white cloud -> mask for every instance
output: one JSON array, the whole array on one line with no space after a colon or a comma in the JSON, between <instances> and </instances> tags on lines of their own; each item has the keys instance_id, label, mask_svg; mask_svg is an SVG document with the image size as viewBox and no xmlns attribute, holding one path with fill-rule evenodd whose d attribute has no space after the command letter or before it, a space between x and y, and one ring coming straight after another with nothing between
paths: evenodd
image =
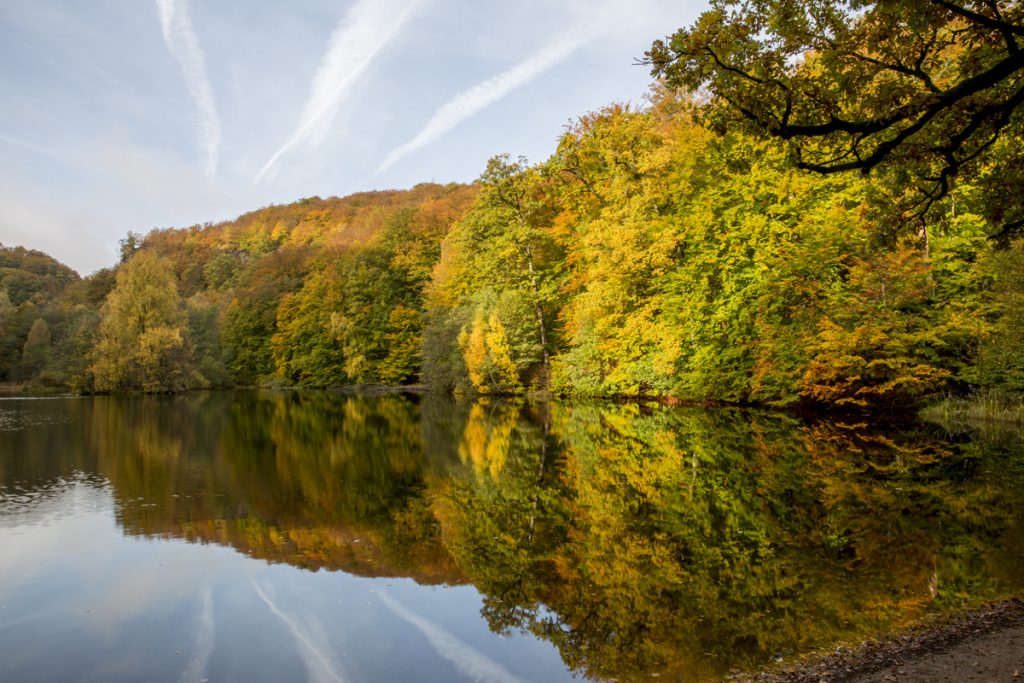
<instances>
[{"instance_id":1,"label":"white cloud","mask_svg":"<svg viewBox=\"0 0 1024 683\"><path fill-rule=\"evenodd\" d=\"M194 101L199 113L201 132L201 142L204 158L204 171L210 179L216 175L219 159L219 149L221 137L220 120L216 109L212 87L206 72L204 53L200 47L189 16L188 0L156 0L159 13L163 38L171 55L178 61L182 69L187 90Z\"/></svg>"},{"instance_id":2,"label":"white cloud","mask_svg":"<svg viewBox=\"0 0 1024 683\"><path fill-rule=\"evenodd\" d=\"M376 593L382 603L397 616L412 625L423 634L441 657L451 662L461 673L475 681L486 681L490 683L525 683L525 681L439 625L414 613L383 591Z\"/></svg>"},{"instance_id":3,"label":"white cloud","mask_svg":"<svg viewBox=\"0 0 1024 683\"><path fill-rule=\"evenodd\" d=\"M247 195L234 198L206 180L199 169L176 156L167 156L117 136L95 134L64 145L31 150L39 157L57 162L47 164L51 182L42 182L30 176L24 177L0 165L0 204L5 208L0 214L0 242L8 246L21 245L46 252L84 275L116 262L118 239L130 230L144 233L154 227L181 226L237 215L259 201ZM69 185L64 179L66 174L76 181Z\"/></svg>"},{"instance_id":4,"label":"white cloud","mask_svg":"<svg viewBox=\"0 0 1024 683\"><path fill-rule=\"evenodd\" d=\"M344 96L372 62L377 53L393 39L419 0L358 0L332 34L325 54L310 87L310 92L297 127L290 137L270 158L257 175L254 182L258 183L277 163L283 155L301 144L308 143L319 144L325 138L334 115L344 100Z\"/></svg>"},{"instance_id":5,"label":"white cloud","mask_svg":"<svg viewBox=\"0 0 1024 683\"><path fill-rule=\"evenodd\" d=\"M314 683L346 683L348 677L341 668L336 655L327 642L321 642L323 629L315 620L311 629L305 629L294 619L285 614L271 598L263 588L253 579L252 584L257 594L275 616L279 618L294 638L300 656L307 670L308 680ZM314 632L320 632L320 638Z\"/></svg>"},{"instance_id":6,"label":"white cloud","mask_svg":"<svg viewBox=\"0 0 1024 683\"><path fill-rule=\"evenodd\" d=\"M72 204L66 201L54 202L54 195L37 186L0 173L0 204L5 208L0 215L0 242L7 246L23 246L44 251L84 275L114 262L117 240L116 232L107 241L103 235L87 234L90 227L102 224L101 214L96 208Z\"/></svg>"},{"instance_id":7,"label":"white cloud","mask_svg":"<svg viewBox=\"0 0 1024 683\"><path fill-rule=\"evenodd\" d=\"M213 613L213 597L209 584L205 584L202 589L201 596L201 607L196 624L196 633L193 647L195 652L188 665L179 678L179 683L200 683L209 679L206 673L214 648L216 630Z\"/></svg>"},{"instance_id":8,"label":"white cloud","mask_svg":"<svg viewBox=\"0 0 1024 683\"><path fill-rule=\"evenodd\" d=\"M470 88L459 93L435 112L433 116L414 138L390 152L377 168L374 175L386 171L407 155L437 140L464 121L490 105L500 100L514 90L527 84L566 59L591 36L581 32L563 39L546 47L542 50L507 70Z\"/></svg>"}]
</instances>

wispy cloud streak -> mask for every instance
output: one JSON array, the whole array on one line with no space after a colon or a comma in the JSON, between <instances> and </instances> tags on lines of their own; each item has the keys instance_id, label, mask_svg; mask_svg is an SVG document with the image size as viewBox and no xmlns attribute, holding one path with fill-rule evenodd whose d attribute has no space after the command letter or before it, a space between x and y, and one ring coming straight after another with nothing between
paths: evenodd
<instances>
[{"instance_id":1,"label":"wispy cloud streak","mask_svg":"<svg viewBox=\"0 0 1024 683\"><path fill-rule=\"evenodd\" d=\"M188 666L179 678L179 683L196 683L206 680L205 672L213 652L215 635L215 624L213 614L213 605L212 592L209 586L204 586L202 593L202 600L200 613L198 617L195 642L196 651Z\"/></svg>"},{"instance_id":2,"label":"wispy cloud streak","mask_svg":"<svg viewBox=\"0 0 1024 683\"><path fill-rule=\"evenodd\" d=\"M27 141L0 133L0 144L4 144L20 148L41 156L66 163L66 159L59 154L51 150Z\"/></svg>"},{"instance_id":3,"label":"wispy cloud streak","mask_svg":"<svg viewBox=\"0 0 1024 683\"><path fill-rule=\"evenodd\" d=\"M499 664L457 637L439 625L412 612L385 592L377 592L378 596L385 606L396 615L416 628L423 634L441 657L451 662L457 670L473 680L497 683L526 683L522 679L512 673Z\"/></svg>"},{"instance_id":4,"label":"wispy cloud streak","mask_svg":"<svg viewBox=\"0 0 1024 683\"><path fill-rule=\"evenodd\" d=\"M516 89L527 84L569 57L589 36L581 33L564 39L548 46L534 55L501 73L458 93L455 97L438 109L430 120L413 139L390 152L377 168L373 174L384 172L409 154L437 140L461 123L485 108L497 102Z\"/></svg>"},{"instance_id":5,"label":"wispy cloud streak","mask_svg":"<svg viewBox=\"0 0 1024 683\"><path fill-rule=\"evenodd\" d=\"M291 136L271 157L257 175L254 182L258 183L278 162L282 156L299 145L309 142L317 144L326 136L331 119L344 100L344 96L372 62L377 53L393 39L419 0L358 0L334 31L329 41L328 48L311 83L310 92L297 126Z\"/></svg>"},{"instance_id":6,"label":"wispy cloud streak","mask_svg":"<svg viewBox=\"0 0 1024 683\"><path fill-rule=\"evenodd\" d=\"M204 171L208 177L215 177L219 162L219 150L221 138L221 129L212 88L206 71L204 55L190 20L188 0L156 0L163 37L169 51L182 68L186 87L198 110L201 129L201 142L204 158Z\"/></svg>"},{"instance_id":7,"label":"wispy cloud streak","mask_svg":"<svg viewBox=\"0 0 1024 683\"><path fill-rule=\"evenodd\" d=\"M306 667L309 679L313 683L346 683L347 677L337 671L330 655L332 653L329 645L313 642L318 639L304 629L277 606L256 581L252 579L252 584L256 592L263 602L268 606L272 613L282 621L291 633L299 648L299 653Z\"/></svg>"}]
</instances>

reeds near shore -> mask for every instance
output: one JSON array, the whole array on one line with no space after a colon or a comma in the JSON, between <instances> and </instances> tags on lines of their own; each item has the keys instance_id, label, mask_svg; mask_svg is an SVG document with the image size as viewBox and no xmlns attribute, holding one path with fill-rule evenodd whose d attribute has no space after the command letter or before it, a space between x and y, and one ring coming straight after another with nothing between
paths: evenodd
<instances>
[{"instance_id":1,"label":"reeds near shore","mask_svg":"<svg viewBox=\"0 0 1024 683\"><path fill-rule=\"evenodd\" d=\"M923 409L920 414L923 419L945 425L961 423L995 423L1014 427L1024 425L1024 396L993 391L984 391L969 397L959 398L948 398L936 404L931 405Z\"/></svg>"}]
</instances>

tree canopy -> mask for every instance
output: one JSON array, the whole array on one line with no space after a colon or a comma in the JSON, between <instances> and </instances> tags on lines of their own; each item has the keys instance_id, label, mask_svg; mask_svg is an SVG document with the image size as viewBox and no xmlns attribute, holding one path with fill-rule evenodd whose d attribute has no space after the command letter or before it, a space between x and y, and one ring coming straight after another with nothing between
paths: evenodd
<instances>
[{"instance_id":1,"label":"tree canopy","mask_svg":"<svg viewBox=\"0 0 1024 683\"><path fill-rule=\"evenodd\" d=\"M117 285L108 297L102 311L92 369L97 390L112 390L141 389L148 391L174 391L189 387L192 383L191 347L187 337L183 302L178 293L170 264L150 252L140 251L130 258L118 272Z\"/></svg>"},{"instance_id":2,"label":"tree canopy","mask_svg":"<svg viewBox=\"0 0 1024 683\"><path fill-rule=\"evenodd\" d=\"M888 168L898 171L905 186L914 190L910 208L919 218L950 191L952 179L965 171L980 176L997 163L1004 180L988 183L1000 201L988 203L1001 236L1024 226L1024 203L1004 186L1007 171L1019 180L1024 164L1019 145L1024 87L1024 6L1013 0L881 0L814 0L808 3L791 0L716 0L695 24L653 44L645 59L670 86L709 92L714 98L708 112L719 126L737 120L788 141L798 167L822 173Z\"/></svg>"},{"instance_id":3,"label":"tree canopy","mask_svg":"<svg viewBox=\"0 0 1024 683\"><path fill-rule=\"evenodd\" d=\"M1022 245L1009 232L1024 215L1024 171L1017 91L1024 87L1017 46L1018 5L925 2L718 0L697 24L654 46L649 57L662 77L645 105L614 104L582 116L567 127L549 159L536 164L505 154L494 155L474 185L425 185L267 207L222 224L128 234L122 245L123 263L82 280L37 253L0 251L0 380L113 391L285 383L321 387L357 384L424 385L437 390L491 395L532 393L901 411L937 396L987 391L1024 393ZM1006 249L985 241L1003 225Z\"/></svg>"}]
</instances>

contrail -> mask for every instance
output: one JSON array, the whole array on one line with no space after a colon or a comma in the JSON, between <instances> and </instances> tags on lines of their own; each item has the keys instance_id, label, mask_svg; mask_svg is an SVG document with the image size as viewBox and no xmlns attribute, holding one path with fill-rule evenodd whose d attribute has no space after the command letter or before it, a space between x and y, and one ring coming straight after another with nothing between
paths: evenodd
<instances>
[{"instance_id":1,"label":"contrail","mask_svg":"<svg viewBox=\"0 0 1024 683\"><path fill-rule=\"evenodd\" d=\"M256 176L254 183L258 183L283 155L303 142L321 142L327 131L332 115L343 101L346 91L355 83L377 54L396 34L419 0L358 0L332 34L325 54L310 87L310 92L297 127L290 138L274 153Z\"/></svg>"},{"instance_id":2,"label":"contrail","mask_svg":"<svg viewBox=\"0 0 1024 683\"><path fill-rule=\"evenodd\" d=\"M425 126L413 139L390 152L376 169L374 175L387 170L408 154L431 143L444 135L459 124L488 106L500 100L514 90L530 82L571 55L587 38L583 35L576 35L550 45L541 51L507 70L461 92L439 109Z\"/></svg>"},{"instance_id":3,"label":"contrail","mask_svg":"<svg viewBox=\"0 0 1024 683\"><path fill-rule=\"evenodd\" d=\"M213 613L213 606L212 593L209 586L204 586L202 593L202 608L197 622L196 645L196 653L186 669L179 678L179 683L196 683L206 679L205 672L214 648L215 628Z\"/></svg>"},{"instance_id":4,"label":"contrail","mask_svg":"<svg viewBox=\"0 0 1024 683\"><path fill-rule=\"evenodd\" d=\"M499 664L460 639L442 627L413 613L384 592L378 590L377 595L385 605L397 616L409 623L422 632L440 656L449 661L462 673L473 680L501 683L525 683L525 681L512 673Z\"/></svg>"},{"instance_id":5,"label":"contrail","mask_svg":"<svg viewBox=\"0 0 1024 683\"><path fill-rule=\"evenodd\" d=\"M259 597L267 604L273 614L283 621L299 646L299 653L306 667L309 679L315 683L345 683L345 677L336 672L330 658L315 644L307 633L292 619L282 612L272 600L266 595L257 582L253 579L252 584Z\"/></svg>"},{"instance_id":6,"label":"contrail","mask_svg":"<svg viewBox=\"0 0 1024 683\"><path fill-rule=\"evenodd\" d=\"M178 62L182 69L187 90L194 101L199 112L201 127L201 140L204 156L204 171L209 178L215 177L219 160L219 149L221 137L220 123L216 108L212 89L206 71L203 51L200 47L189 16L188 0L156 0L164 40L170 53Z\"/></svg>"},{"instance_id":7,"label":"contrail","mask_svg":"<svg viewBox=\"0 0 1024 683\"><path fill-rule=\"evenodd\" d=\"M66 159L58 153L41 146L36 145L27 141L0 133L0 143L18 147L33 152L33 153L66 163Z\"/></svg>"}]
</instances>

